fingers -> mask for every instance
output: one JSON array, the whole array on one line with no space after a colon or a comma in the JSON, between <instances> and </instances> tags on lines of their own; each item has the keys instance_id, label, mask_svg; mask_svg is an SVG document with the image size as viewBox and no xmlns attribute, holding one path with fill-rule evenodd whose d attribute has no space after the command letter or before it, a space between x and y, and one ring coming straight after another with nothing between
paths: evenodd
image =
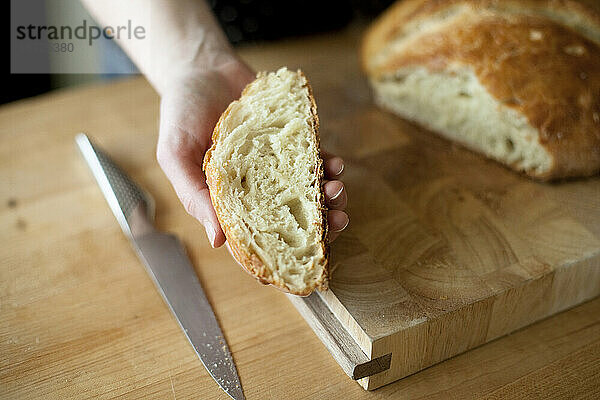
<instances>
[{"instance_id":1,"label":"fingers","mask_svg":"<svg viewBox=\"0 0 600 400\"><path fill-rule=\"evenodd\" d=\"M332 241L336 239L344 229L348 226L349 222L349 217L345 212L337 210L330 210L328 213L329 240Z\"/></svg>"},{"instance_id":2,"label":"fingers","mask_svg":"<svg viewBox=\"0 0 600 400\"><path fill-rule=\"evenodd\" d=\"M347 205L347 194L344 186L342 182L338 180L334 180L325 183L324 188L325 196L328 208L334 210L344 210Z\"/></svg>"},{"instance_id":3,"label":"fingers","mask_svg":"<svg viewBox=\"0 0 600 400\"><path fill-rule=\"evenodd\" d=\"M342 158L338 157L324 151L322 151L322 156L324 160L324 172L327 179L334 179L342 175L344 168L344 163Z\"/></svg>"},{"instance_id":4,"label":"fingers","mask_svg":"<svg viewBox=\"0 0 600 400\"><path fill-rule=\"evenodd\" d=\"M343 211L347 205L347 194L343 183L337 179L343 174L344 168L344 163L343 159L321 149L321 154L324 161L324 169L325 177L332 180L324 184L324 189L327 205L329 209L328 213L329 241L334 241L349 224L349 216Z\"/></svg>"}]
</instances>

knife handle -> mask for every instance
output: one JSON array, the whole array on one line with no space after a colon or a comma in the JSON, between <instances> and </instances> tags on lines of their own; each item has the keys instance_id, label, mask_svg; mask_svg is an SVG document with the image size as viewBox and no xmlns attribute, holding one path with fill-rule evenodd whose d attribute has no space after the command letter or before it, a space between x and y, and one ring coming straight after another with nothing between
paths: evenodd
<instances>
[{"instance_id":1,"label":"knife handle","mask_svg":"<svg viewBox=\"0 0 600 400\"><path fill-rule=\"evenodd\" d=\"M84 158L92 172L102 192L124 233L129 237L133 237L134 225L139 220L138 215L141 207L148 222L152 222L154 218L154 199L138 185L111 160L109 156L90 140L83 132L76 136L75 140Z\"/></svg>"}]
</instances>

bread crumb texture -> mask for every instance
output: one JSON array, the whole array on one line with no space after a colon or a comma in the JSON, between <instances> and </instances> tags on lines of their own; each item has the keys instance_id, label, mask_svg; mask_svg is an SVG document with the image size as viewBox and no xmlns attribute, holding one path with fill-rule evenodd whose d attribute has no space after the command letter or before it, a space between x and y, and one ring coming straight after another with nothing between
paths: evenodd
<instances>
[{"instance_id":1,"label":"bread crumb texture","mask_svg":"<svg viewBox=\"0 0 600 400\"><path fill-rule=\"evenodd\" d=\"M409 119L414 120L436 131L443 132L445 136L485 155L513 166L517 169L534 173L543 173L551 168L552 160L547 151L537 143L538 134L523 115L508 107L504 107L488 93L471 70L467 69L457 70L452 73L432 73L423 68L402 70L390 77L373 81L377 103Z\"/></svg>"},{"instance_id":2,"label":"bread crumb texture","mask_svg":"<svg viewBox=\"0 0 600 400\"><path fill-rule=\"evenodd\" d=\"M213 134L213 144L206 157L205 164L212 200L234 256L246 269L264 283L269 283L295 294L307 294L326 283L326 267L327 263L321 186L323 173L318 140L318 121L308 82L302 73L282 68L276 72L259 74L256 80L246 87L240 99L232 103L223 114Z\"/></svg>"}]
</instances>

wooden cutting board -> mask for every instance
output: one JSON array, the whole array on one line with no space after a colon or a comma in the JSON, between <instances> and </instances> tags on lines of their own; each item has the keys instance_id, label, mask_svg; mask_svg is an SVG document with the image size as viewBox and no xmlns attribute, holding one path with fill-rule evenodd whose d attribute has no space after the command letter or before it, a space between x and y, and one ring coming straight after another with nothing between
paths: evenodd
<instances>
[{"instance_id":1,"label":"wooden cutting board","mask_svg":"<svg viewBox=\"0 0 600 400\"><path fill-rule=\"evenodd\" d=\"M329 291L312 295L305 299L289 297L347 373L367 389L375 389L582 302L600 294L600 178L591 178L548 184L535 182L373 106L364 80L356 68L346 67L344 80L315 83L317 103L323 86L337 85L338 109L320 109L325 144L347 158L344 180L348 191L350 227L332 246L332 266L335 270Z\"/></svg>"}]
</instances>

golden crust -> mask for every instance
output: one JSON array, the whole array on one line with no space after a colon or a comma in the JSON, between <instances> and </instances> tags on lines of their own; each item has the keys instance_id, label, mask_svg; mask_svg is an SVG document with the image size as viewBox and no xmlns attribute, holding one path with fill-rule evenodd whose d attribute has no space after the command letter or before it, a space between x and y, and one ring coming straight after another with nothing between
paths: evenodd
<instances>
[{"instance_id":1,"label":"golden crust","mask_svg":"<svg viewBox=\"0 0 600 400\"><path fill-rule=\"evenodd\" d=\"M433 71L450 71L454 68L471 68L487 91L502 104L520 112L539 133L539 142L553 158L552 168L543 174L528 173L536 178L545 179L593 175L600 170L600 14L591 8L573 0L530 0L526 1L462 0L408 0L396 4L377 21L365 36L362 49L362 66L372 78L391 74L400 69L421 66ZM407 44L394 51L385 48L398 37ZM419 21L430 22L429 28L417 28Z\"/></svg>"},{"instance_id":2,"label":"golden crust","mask_svg":"<svg viewBox=\"0 0 600 400\"><path fill-rule=\"evenodd\" d=\"M327 219L327 210L323 187L324 183L324 177L323 162L320 154L316 154L318 164L315 169L315 176L319 183L320 189L318 202L321 206L321 220L318 227L321 233L321 244L323 251L323 273L315 283L314 287L308 287L303 291L295 291L288 287L285 282L272 276L258 255L250 251L232 234L233 230L228 218L221 205L219 194L222 190L223 183L211 161L212 154L221 134L225 132L223 126L225 119L236 102L232 102L219 119L214 129L212 139L212 145L205 155L203 166L206 176L212 203L221 226L225 234L230 251L236 260L248 273L256 278L260 283L272 285L287 293L302 296L309 296L315 289L326 290L328 285L329 263L329 253ZM298 69L298 73L303 80L308 92L308 96L311 106L311 122L313 139L316 145L316 149L320 149L319 122L316 104L311 87L305 75ZM247 93L248 86L242 91L242 97ZM263 73L259 73L257 77L261 77Z\"/></svg>"}]
</instances>

